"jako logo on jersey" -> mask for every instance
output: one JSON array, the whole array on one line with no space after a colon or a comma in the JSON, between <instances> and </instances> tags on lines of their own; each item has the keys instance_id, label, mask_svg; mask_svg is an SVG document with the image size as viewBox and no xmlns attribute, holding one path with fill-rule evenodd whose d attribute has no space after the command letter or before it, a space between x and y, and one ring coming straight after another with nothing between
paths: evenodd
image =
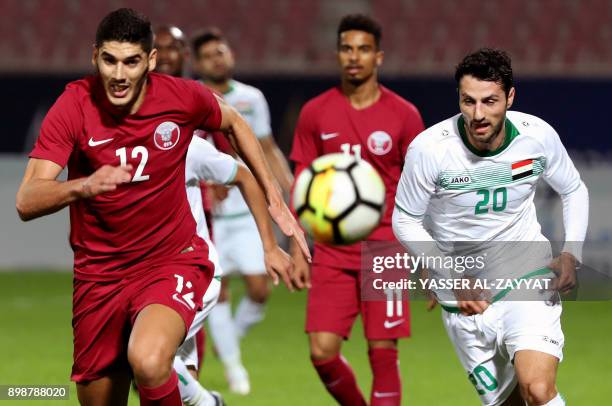
<instances>
[{"instance_id":1,"label":"jako logo on jersey","mask_svg":"<svg viewBox=\"0 0 612 406\"><path fill-rule=\"evenodd\" d=\"M383 155L387 153L391 150L392 146L392 140L391 136L387 133L383 131L376 131L371 133L367 140L367 145L369 150L373 153L377 155Z\"/></svg>"},{"instance_id":2,"label":"jako logo on jersey","mask_svg":"<svg viewBox=\"0 0 612 406\"><path fill-rule=\"evenodd\" d=\"M174 147L178 143L180 136L180 129L177 124L172 122L166 121L157 126L154 135L154 141L156 146L160 149L164 150L168 150Z\"/></svg>"},{"instance_id":3,"label":"jako logo on jersey","mask_svg":"<svg viewBox=\"0 0 612 406\"><path fill-rule=\"evenodd\" d=\"M471 178L468 176L456 176L458 177L453 177L450 179L450 183L451 185L456 184L467 184L471 183Z\"/></svg>"},{"instance_id":4,"label":"jako logo on jersey","mask_svg":"<svg viewBox=\"0 0 612 406\"><path fill-rule=\"evenodd\" d=\"M542 338L544 342L550 343L554 345L558 346L560 345L558 341L554 339L547 336L543 336Z\"/></svg>"}]
</instances>

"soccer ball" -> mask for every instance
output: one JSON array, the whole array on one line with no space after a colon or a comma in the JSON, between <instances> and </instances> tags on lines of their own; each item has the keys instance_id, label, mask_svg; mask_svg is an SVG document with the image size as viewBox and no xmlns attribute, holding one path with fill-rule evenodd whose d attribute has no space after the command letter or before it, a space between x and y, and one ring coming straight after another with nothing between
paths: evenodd
<instances>
[{"instance_id":1,"label":"soccer ball","mask_svg":"<svg viewBox=\"0 0 612 406\"><path fill-rule=\"evenodd\" d=\"M385 188L384 183L377 171L367 162L358 157L342 153L335 153L322 156L313 161L311 165L302 171L296 181L293 196L293 204L302 225L307 232L315 241L328 244L350 244L365 239L379 224L385 210Z\"/></svg>"}]
</instances>

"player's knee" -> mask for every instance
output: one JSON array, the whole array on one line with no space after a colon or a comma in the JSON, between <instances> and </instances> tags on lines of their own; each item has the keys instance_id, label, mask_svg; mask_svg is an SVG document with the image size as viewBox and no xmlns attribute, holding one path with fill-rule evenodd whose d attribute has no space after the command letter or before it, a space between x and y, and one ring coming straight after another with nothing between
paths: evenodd
<instances>
[{"instance_id":1,"label":"player's knee","mask_svg":"<svg viewBox=\"0 0 612 406\"><path fill-rule=\"evenodd\" d=\"M225 288L222 287L220 290L217 302L220 303L224 303L229 301L230 299L230 294L229 289Z\"/></svg>"},{"instance_id":2,"label":"player's knee","mask_svg":"<svg viewBox=\"0 0 612 406\"><path fill-rule=\"evenodd\" d=\"M339 351L333 348L318 347L314 346L316 347L311 347L311 359L315 361L321 361L331 359L336 357L339 353Z\"/></svg>"},{"instance_id":3,"label":"player's knee","mask_svg":"<svg viewBox=\"0 0 612 406\"><path fill-rule=\"evenodd\" d=\"M260 286L258 286L249 290L248 295L251 300L256 303L261 304L265 304L270 294L270 289L267 284L263 284Z\"/></svg>"},{"instance_id":4,"label":"player's knee","mask_svg":"<svg viewBox=\"0 0 612 406\"><path fill-rule=\"evenodd\" d=\"M523 383L520 386L522 396L527 401L529 405L543 405L555 397L557 392L554 383L539 379L535 379L531 381Z\"/></svg>"},{"instance_id":5,"label":"player's knee","mask_svg":"<svg viewBox=\"0 0 612 406\"><path fill-rule=\"evenodd\" d=\"M137 350L128 350L128 360L133 371L137 383L149 387L155 387L163 384L170 376L172 372L172 363L173 359L172 354L167 354L162 350L152 350L139 349Z\"/></svg>"},{"instance_id":6,"label":"player's knee","mask_svg":"<svg viewBox=\"0 0 612 406\"><path fill-rule=\"evenodd\" d=\"M310 355L312 360L317 361L321 361L331 359L337 356L340 351L340 347L336 343L325 340L318 339L314 337L311 337L310 342Z\"/></svg>"}]
</instances>

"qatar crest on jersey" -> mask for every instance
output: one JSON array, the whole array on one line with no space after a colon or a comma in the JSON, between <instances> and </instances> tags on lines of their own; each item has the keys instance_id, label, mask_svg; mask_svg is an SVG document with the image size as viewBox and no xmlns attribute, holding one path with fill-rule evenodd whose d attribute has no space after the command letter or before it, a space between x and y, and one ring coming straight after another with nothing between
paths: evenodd
<instances>
[{"instance_id":1,"label":"qatar crest on jersey","mask_svg":"<svg viewBox=\"0 0 612 406\"><path fill-rule=\"evenodd\" d=\"M367 143L368 149L373 153L377 155L382 155L386 154L391 150L392 146L392 139L390 135L384 131L375 131L368 136Z\"/></svg>"},{"instance_id":2,"label":"qatar crest on jersey","mask_svg":"<svg viewBox=\"0 0 612 406\"><path fill-rule=\"evenodd\" d=\"M154 136L154 142L156 146L160 149L164 150L168 150L174 147L178 143L180 136L180 130L179 126L175 123L167 121L158 125L155 131Z\"/></svg>"}]
</instances>

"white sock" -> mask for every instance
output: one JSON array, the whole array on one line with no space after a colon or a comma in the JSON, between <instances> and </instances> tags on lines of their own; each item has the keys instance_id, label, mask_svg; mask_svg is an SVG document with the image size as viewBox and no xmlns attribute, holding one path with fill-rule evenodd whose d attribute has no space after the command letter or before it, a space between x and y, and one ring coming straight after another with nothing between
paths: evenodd
<instances>
[{"instance_id":1,"label":"white sock","mask_svg":"<svg viewBox=\"0 0 612 406\"><path fill-rule=\"evenodd\" d=\"M239 338L242 338L252 326L264 319L265 304L261 304L253 301L246 295L241 301L237 309L234 320L236 328L236 332Z\"/></svg>"},{"instance_id":2,"label":"white sock","mask_svg":"<svg viewBox=\"0 0 612 406\"><path fill-rule=\"evenodd\" d=\"M229 302L217 303L208 316L208 321L210 333L213 339L219 357L226 367L238 364L241 365L241 358L238 338L233 320L231 314L231 307Z\"/></svg>"},{"instance_id":3,"label":"white sock","mask_svg":"<svg viewBox=\"0 0 612 406\"><path fill-rule=\"evenodd\" d=\"M182 402L187 406L215 406L215 400L211 394L190 374L184 362L177 356L174 360L173 366L179 378L179 390Z\"/></svg>"},{"instance_id":4,"label":"white sock","mask_svg":"<svg viewBox=\"0 0 612 406\"><path fill-rule=\"evenodd\" d=\"M560 393L557 393L556 397L552 399L544 405L542 406L565 406L566 404L563 398Z\"/></svg>"}]
</instances>

